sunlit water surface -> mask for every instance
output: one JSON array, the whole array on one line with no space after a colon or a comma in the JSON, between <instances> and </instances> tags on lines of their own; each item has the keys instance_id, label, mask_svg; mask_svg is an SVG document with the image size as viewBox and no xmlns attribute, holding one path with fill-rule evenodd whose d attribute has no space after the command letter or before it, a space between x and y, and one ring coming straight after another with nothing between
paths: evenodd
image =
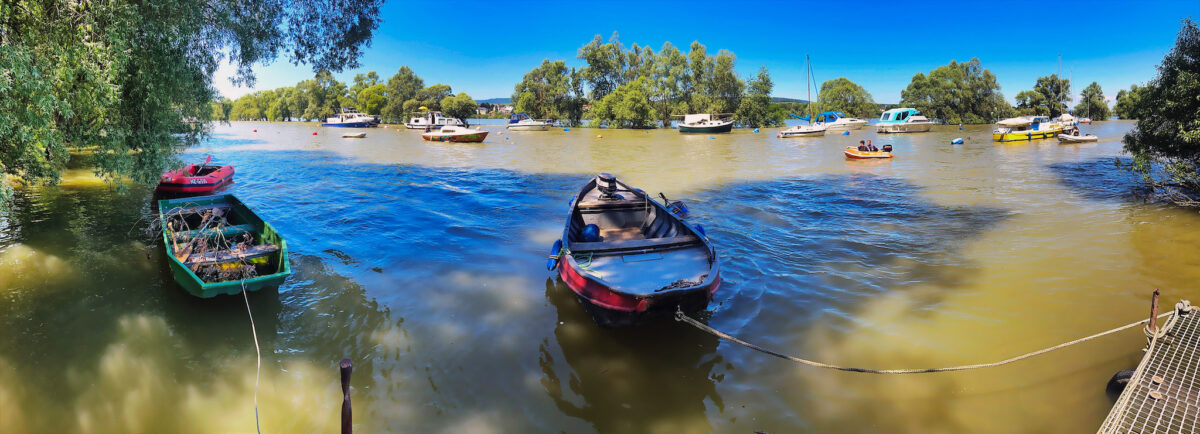
<instances>
[{"instance_id":1,"label":"sunlit water surface","mask_svg":"<svg viewBox=\"0 0 1200 434\"><path fill-rule=\"evenodd\" d=\"M832 363L875 368L917 368L994 361L1146 317L1150 290L1161 287L1167 303L1200 295L1200 215L1141 202L1112 165L1131 122L1107 121L1086 128L1103 138L1098 144L1061 145L1056 141L991 143L987 126L940 127L927 134L879 136L869 129L825 138L776 139L772 130L709 136L650 131L584 129L508 133L498 126L483 144L424 143L415 130L371 129L366 139L341 139L342 131L305 124L238 123L216 127L212 138L183 156L193 162L209 153L238 170L232 191L280 230L288 240L294 274L278 289L249 294L264 358L258 404L263 432L334 431L341 401L335 363L345 356L354 360L354 420L358 431L469 432L1081 432L1095 430L1111 405L1103 389L1108 376L1137 362L1144 339L1135 330L997 369L943 374L880 376L818 370L767 357L670 321L617 331L596 327L566 287L544 269L545 255L562 228L569 197L595 172L610 171L633 185L685 201L721 251L725 279L707 317L710 325L771 348ZM242 298L194 299L176 286L167 270L159 235L146 231L152 214L150 189L113 190L76 162L59 187L19 190L13 211L0 218L0 431L164 432L246 432L254 430L255 350ZM867 138L896 146L892 161L846 161L841 147Z\"/></svg>"}]
</instances>

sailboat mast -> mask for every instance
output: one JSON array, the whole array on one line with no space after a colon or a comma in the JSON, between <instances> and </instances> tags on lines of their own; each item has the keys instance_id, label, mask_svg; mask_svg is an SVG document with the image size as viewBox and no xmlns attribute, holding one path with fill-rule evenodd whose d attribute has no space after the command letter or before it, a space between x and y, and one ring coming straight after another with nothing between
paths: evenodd
<instances>
[{"instance_id":1,"label":"sailboat mast","mask_svg":"<svg viewBox=\"0 0 1200 434\"><path fill-rule=\"evenodd\" d=\"M812 122L811 118L812 114L811 87L811 67L810 62L809 55L806 54L806 72L807 76L806 78L807 98L810 114L810 125Z\"/></svg>"}]
</instances>

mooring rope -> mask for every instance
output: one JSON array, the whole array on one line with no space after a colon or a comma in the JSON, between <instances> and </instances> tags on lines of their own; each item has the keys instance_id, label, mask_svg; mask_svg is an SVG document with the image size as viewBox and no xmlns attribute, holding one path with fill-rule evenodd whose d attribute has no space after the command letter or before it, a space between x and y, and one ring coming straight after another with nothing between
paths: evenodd
<instances>
[{"instance_id":1,"label":"mooring rope","mask_svg":"<svg viewBox=\"0 0 1200 434\"><path fill-rule=\"evenodd\" d=\"M1149 322L1149 318L1085 337L996 362L936 368L912 369L876 369L841 366L809 360L785 354L761 347L715 329L697 320L686 315L677 307L675 319L693 326L702 331L707 332L717 337L775 357L819 368L861 373L880 374L915 374L960 371L999 366L1022 360L1128 329ZM1160 314L1157 318L1161 318L1173 315L1175 311ZM1173 324L1173 320L1164 325L1163 330L1167 330L1167 324Z\"/></svg>"},{"instance_id":2,"label":"mooring rope","mask_svg":"<svg viewBox=\"0 0 1200 434\"><path fill-rule=\"evenodd\" d=\"M1148 325L1144 331L1148 338L1149 342L1144 355L1128 381L1126 387L1131 387L1139 383L1142 377L1159 339L1167 334L1168 331L1174 326L1178 319L1178 315L1173 315L1155 332L1151 332ZM1110 428L1111 419L1119 414L1123 414L1126 410L1132 397L1131 394L1122 393L1113 407L1101 428L1102 433L1106 428ZM1193 308L1188 301L1183 301L1176 304L1174 310L1168 313L1190 312Z\"/></svg>"},{"instance_id":3,"label":"mooring rope","mask_svg":"<svg viewBox=\"0 0 1200 434\"><path fill-rule=\"evenodd\" d=\"M245 280L241 280L242 293L250 320L256 351L256 378L254 394L254 402L256 422L256 431L261 434L261 429L259 420L259 416L257 396L258 392L261 372L261 353L259 343L257 337L256 329L245 286Z\"/></svg>"}]
</instances>

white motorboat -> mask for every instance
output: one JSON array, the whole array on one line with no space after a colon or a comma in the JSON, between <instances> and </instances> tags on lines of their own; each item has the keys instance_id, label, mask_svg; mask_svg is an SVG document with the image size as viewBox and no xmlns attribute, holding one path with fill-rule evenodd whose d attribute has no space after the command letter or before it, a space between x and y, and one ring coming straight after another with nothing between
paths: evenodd
<instances>
[{"instance_id":1,"label":"white motorboat","mask_svg":"<svg viewBox=\"0 0 1200 434\"><path fill-rule=\"evenodd\" d=\"M450 142L458 142L475 143L482 142L488 134L487 130L455 126L445 126L439 130L435 130L422 134L422 138L427 141Z\"/></svg>"},{"instance_id":2,"label":"white motorboat","mask_svg":"<svg viewBox=\"0 0 1200 434\"><path fill-rule=\"evenodd\" d=\"M815 125L823 125L829 131L840 131L857 130L863 128L868 122L866 119L854 118L849 117L844 113L840 111L829 111L818 114Z\"/></svg>"},{"instance_id":3,"label":"white motorboat","mask_svg":"<svg viewBox=\"0 0 1200 434\"><path fill-rule=\"evenodd\" d=\"M343 127L360 128L373 127L378 125L378 119L372 116L362 113L351 107L343 107L340 114L334 116L326 119L321 125L327 127Z\"/></svg>"},{"instance_id":4,"label":"white motorboat","mask_svg":"<svg viewBox=\"0 0 1200 434\"><path fill-rule=\"evenodd\" d=\"M808 137L823 136L827 129L825 125L819 124L813 124L809 116L802 117L792 114L788 115L798 119L808 121L810 121L810 124L806 125L798 125L778 131L777 137L781 138L798 137Z\"/></svg>"},{"instance_id":5,"label":"white motorboat","mask_svg":"<svg viewBox=\"0 0 1200 434\"><path fill-rule=\"evenodd\" d=\"M447 117L443 116L441 112L435 111L431 111L419 116L412 117L409 122L404 125L409 129L428 129L435 130L447 126L465 127L465 123L461 119Z\"/></svg>"},{"instance_id":6,"label":"white motorboat","mask_svg":"<svg viewBox=\"0 0 1200 434\"><path fill-rule=\"evenodd\" d=\"M546 131L552 124L550 120L544 119L533 119L528 114L522 113L515 113L510 116L508 124L506 126L507 129L513 131Z\"/></svg>"},{"instance_id":7,"label":"white motorboat","mask_svg":"<svg viewBox=\"0 0 1200 434\"><path fill-rule=\"evenodd\" d=\"M913 108L898 108L884 111L876 125L877 132L882 133L900 133L929 132L935 123L924 116L917 110Z\"/></svg>"}]
</instances>

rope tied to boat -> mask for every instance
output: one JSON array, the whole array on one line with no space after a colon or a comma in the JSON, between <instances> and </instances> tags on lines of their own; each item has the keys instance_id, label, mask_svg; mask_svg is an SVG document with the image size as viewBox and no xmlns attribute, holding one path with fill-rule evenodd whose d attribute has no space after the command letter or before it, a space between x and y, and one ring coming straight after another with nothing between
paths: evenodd
<instances>
[{"instance_id":1,"label":"rope tied to boat","mask_svg":"<svg viewBox=\"0 0 1200 434\"><path fill-rule=\"evenodd\" d=\"M249 302L244 279L241 282L242 293L250 320L252 333L256 350L256 378L254 394L254 402L256 422L256 431L261 434L257 396L258 392L261 372L261 353L256 331L256 328Z\"/></svg>"},{"instance_id":2,"label":"rope tied to boat","mask_svg":"<svg viewBox=\"0 0 1200 434\"><path fill-rule=\"evenodd\" d=\"M764 348L713 328L683 313L682 309L678 306L674 317L676 321L683 322L719 338L768 355L794 362L818 368L850 372L877 374L916 374L961 371L1001 366L1085 342L1142 325L1148 323L1149 319L1142 320L1084 337L995 362L935 368L903 369L878 369L842 366L805 359ZM1170 317L1156 333L1151 334L1147 328L1146 332L1151 338L1151 350L1157 338L1163 336L1173 326L1178 315L1185 315L1195 309L1186 302L1177 303L1175 310L1158 315L1157 318Z\"/></svg>"}]
</instances>

